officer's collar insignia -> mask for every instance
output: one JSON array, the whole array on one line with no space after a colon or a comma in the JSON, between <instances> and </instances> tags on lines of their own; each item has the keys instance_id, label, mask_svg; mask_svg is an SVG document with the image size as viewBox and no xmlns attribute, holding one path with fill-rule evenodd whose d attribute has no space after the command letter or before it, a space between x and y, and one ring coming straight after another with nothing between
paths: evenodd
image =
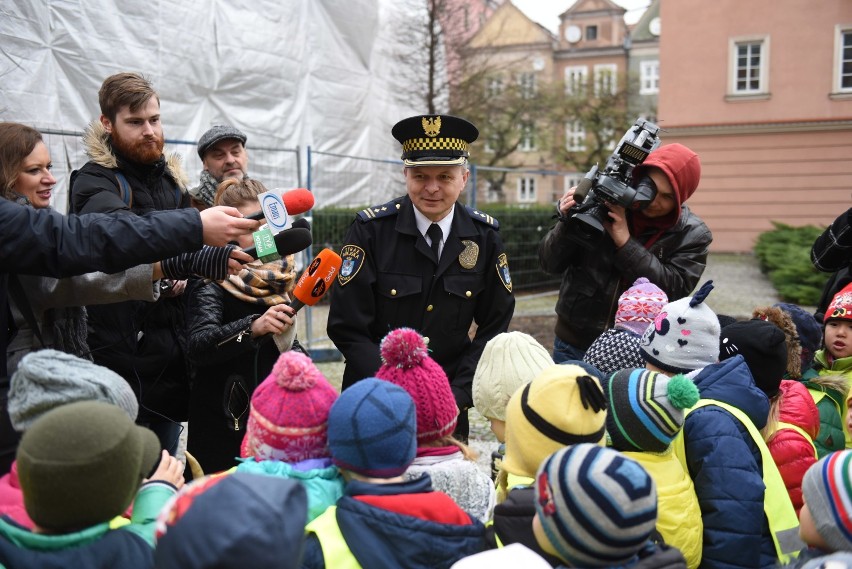
<instances>
[{"instance_id":1,"label":"officer's collar insignia","mask_svg":"<svg viewBox=\"0 0 852 569\"><path fill-rule=\"evenodd\" d=\"M496 265L496 269L499 277L506 289L511 293L512 291L512 284L509 269L507 255L503 253L498 257L498 261Z\"/></svg>"},{"instance_id":2,"label":"officer's collar insignia","mask_svg":"<svg viewBox=\"0 0 852 569\"><path fill-rule=\"evenodd\" d=\"M465 248L464 249L459 256L459 262L462 267L466 269L473 269L476 265L479 253L479 247L477 243L469 240L461 240Z\"/></svg>"},{"instance_id":3,"label":"officer's collar insignia","mask_svg":"<svg viewBox=\"0 0 852 569\"><path fill-rule=\"evenodd\" d=\"M425 134L430 137L436 137L440 133L441 125L441 118L442 117L438 116L433 118L423 117L422 120L422 124Z\"/></svg>"},{"instance_id":4,"label":"officer's collar insignia","mask_svg":"<svg viewBox=\"0 0 852 569\"><path fill-rule=\"evenodd\" d=\"M338 281L341 286L345 285L355 277L362 266L365 259L365 253L363 249L355 245L344 245L341 251L342 265L338 277Z\"/></svg>"}]
</instances>

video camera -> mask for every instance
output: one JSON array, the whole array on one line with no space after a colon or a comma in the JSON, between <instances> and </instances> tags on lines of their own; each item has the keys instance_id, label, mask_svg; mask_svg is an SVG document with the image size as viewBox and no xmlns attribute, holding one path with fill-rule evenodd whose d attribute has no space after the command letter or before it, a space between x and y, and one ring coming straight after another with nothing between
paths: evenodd
<instances>
[{"instance_id":1,"label":"video camera","mask_svg":"<svg viewBox=\"0 0 852 569\"><path fill-rule=\"evenodd\" d=\"M592 248L604 234L604 223L610 223L606 203L622 206L628 210L639 211L646 208L656 197L656 188L651 184L639 184L637 188L631 186L634 168L643 162L652 151L662 143L658 137L659 127L655 124L640 118L633 125L624 135L609 158L602 173L596 164L578 185L574 195L575 205L564 215L559 212L560 221L567 223L569 228L569 237L581 244Z\"/></svg>"}]
</instances>

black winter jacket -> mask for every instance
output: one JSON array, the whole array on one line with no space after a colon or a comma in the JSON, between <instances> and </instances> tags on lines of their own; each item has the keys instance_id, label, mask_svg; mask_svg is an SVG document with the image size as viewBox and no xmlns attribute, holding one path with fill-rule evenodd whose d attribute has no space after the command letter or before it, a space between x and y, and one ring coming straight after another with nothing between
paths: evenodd
<instances>
[{"instance_id":1,"label":"black winter jacket","mask_svg":"<svg viewBox=\"0 0 852 569\"><path fill-rule=\"evenodd\" d=\"M675 225L666 231L646 250L643 244L653 235L648 234L630 238L624 246L617 250L608 234L604 234L600 245L594 249L588 249L569 239L566 224L560 221L545 237L539 247L539 258L541 266L547 273L563 275L556 307L557 318L556 335L564 341L584 350L606 329L612 326L619 296L638 278L644 276L663 290L671 301L687 296L694 288L704 270L712 235L702 220L683 205L679 219Z\"/></svg>"},{"instance_id":2,"label":"black winter jacket","mask_svg":"<svg viewBox=\"0 0 852 569\"><path fill-rule=\"evenodd\" d=\"M185 338L182 299L161 297L157 302L130 301L104 306L88 306L88 342L95 362L113 370L126 379L135 392L140 402L139 421L187 420L189 370L184 355ZM186 179L175 156L163 158L151 165L142 165L130 162L117 154L111 146L107 134L98 121L91 125L84 138L87 152L91 160L71 177L71 206L74 213L111 212L118 211L140 215L153 211L172 210L190 206L188 194L182 189ZM123 201L115 173L118 169L124 174L131 189L132 199L128 205Z\"/></svg>"}]
</instances>

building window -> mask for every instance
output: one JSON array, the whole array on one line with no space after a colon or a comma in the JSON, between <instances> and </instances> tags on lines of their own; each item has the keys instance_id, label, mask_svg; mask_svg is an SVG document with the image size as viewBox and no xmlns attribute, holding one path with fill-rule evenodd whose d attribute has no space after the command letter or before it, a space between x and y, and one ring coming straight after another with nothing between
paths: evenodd
<instances>
[{"instance_id":1,"label":"building window","mask_svg":"<svg viewBox=\"0 0 852 569\"><path fill-rule=\"evenodd\" d=\"M649 61L642 61L640 64L640 94L643 95L657 94L659 91L659 60L651 60Z\"/></svg>"},{"instance_id":2,"label":"building window","mask_svg":"<svg viewBox=\"0 0 852 569\"><path fill-rule=\"evenodd\" d=\"M583 174L579 173L572 173L564 176L563 192L555 196L553 201L556 201L561 198L563 194L572 188L577 186L583 178Z\"/></svg>"},{"instance_id":3,"label":"building window","mask_svg":"<svg viewBox=\"0 0 852 569\"><path fill-rule=\"evenodd\" d=\"M583 96L585 92L588 70L587 66L573 66L565 68L565 89L566 95L573 96Z\"/></svg>"},{"instance_id":4,"label":"building window","mask_svg":"<svg viewBox=\"0 0 852 569\"><path fill-rule=\"evenodd\" d=\"M579 121L574 121L566 124L566 150L573 152L581 152L586 150L586 132L583 124Z\"/></svg>"},{"instance_id":5,"label":"building window","mask_svg":"<svg viewBox=\"0 0 852 569\"><path fill-rule=\"evenodd\" d=\"M486 79L486 90L488 97L494 97L499 96L503 91L503 82L501 77L490 77Z\"/></svg>"},{"instance_id":6,"label":"building window","mask_svg":"<svg viewBox=\"0 0 852 569\"><path fill-rule=\"evenodd\" d=\"M735 95L745 95L764 94L768 93L769 43L769 37L760 37L758 38L740 38L731 40L731 75L730 94Z\"/></svg>"},{"instance_id":7,"label":"building window","mask_svg":"<svg viewBox=\"0 0 852 569\"><path fill-rule=\"evenodd\" d=\"M526 152L534 151L536 149L535 138L535 129L533 123L523 123L521 126L521 137L519 145L519 150Z\"/></svg>"},{"instance_id":8,"label":"building window","mask_svg":"<svg viewBox=\"0 0 852 569\"><path fill-rule=\"evenodd\" d=\"M520 177L518 180L518 203L528 203L536 201L536 180L532 177Z\"/></svg>"},{"instance_id":9,"label":"building window","mask_svg":"<svg viewBox=\"0 0 852 569\"><path fill-rule=\"evenodd\" d=\"M838 26L835 41L836 45L835 56L835 70L834 91L838 93L852 93L852 25Z\"/></svg>"},{"instance_id":10,"label":"building window","mask_svg":"<svg viewBox=\"0 0 852 569\"><path fill-rule=\"evenodd\" d=\"M585 39L588 41L596 40L598 36L598 29L596 25L588 25L585 29Z\"/></svg>"},{"instance_id":11,"label":"building window","mask_svg":"<svg viewBox=\"0 0 852 569\"><path fill-rule=\"evenodd\" d=\"M529 73L520 73L517 77L517 81L519 86L520 94L523 99L530 99L534 97L536 93L536 74L531 72Z\"/></svg>"},{"instance_id":12,"label":"building window","mask_svg":"<svg viewBox=\"0 0 852 569\"><path fill-rule=\"evenodd\" d=\"M610 95L614 95L617 90L617 66L614 64L602 64L594 66L595 92L595 96Z\"/></svg>"}]
</instances>

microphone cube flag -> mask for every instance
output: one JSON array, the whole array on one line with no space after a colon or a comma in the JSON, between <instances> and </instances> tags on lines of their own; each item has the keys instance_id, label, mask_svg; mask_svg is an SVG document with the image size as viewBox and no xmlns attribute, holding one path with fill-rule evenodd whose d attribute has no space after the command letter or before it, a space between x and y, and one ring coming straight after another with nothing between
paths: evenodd
<instances>
[{"instance_id":1,"label":"microphone cube flag","mask_svg":"<svg viewBox=\"0 0 852 569\"><path fill-rule=\"evenodd\" d=\"M340 256L330 249L323 249L312 261L299 279L293 292L294 300L289 304L298 310L303 305L314 306L319 300L329 289L334 282L342 264L342 260Z\"/></svg>"},{"instance_id":2,"label":"microphone cube flag","mask_svg":"<svg viewBox=\"0 0 852 569\"><path fill-rule=\"evenodd\" d=\"M257 195L268 226L272 233L276 234L290 226L290 220L286 206L282 197L282 193L280 189L274 189Z\"/></svg>"}]
</instances>

